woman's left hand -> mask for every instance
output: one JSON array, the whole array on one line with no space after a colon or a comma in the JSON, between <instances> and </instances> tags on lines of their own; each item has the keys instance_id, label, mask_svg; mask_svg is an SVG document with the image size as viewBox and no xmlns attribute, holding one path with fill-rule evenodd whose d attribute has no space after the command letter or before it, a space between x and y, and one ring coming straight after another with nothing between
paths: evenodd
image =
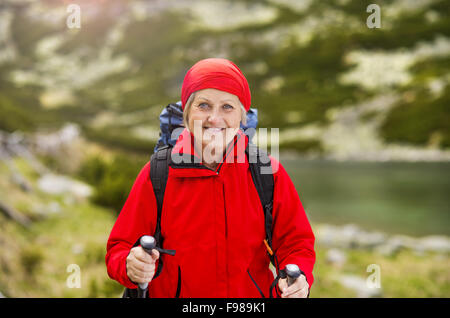
<instances>
[{"instance_id":1,"label":"woman's left hand","mask_svg":"<svg viewBox=\"0 0 450 318\"><path fill-rule=\"evenodd\" d=\"M304 275L300 275L297 279L292 285L288 287L287 284L287 279L280 279L278 284L279 286L280 291L282 292L281 297L284 298L307 298L309 290L309 285L306 280L306 278Z\"/></svg>"}]
</instances>

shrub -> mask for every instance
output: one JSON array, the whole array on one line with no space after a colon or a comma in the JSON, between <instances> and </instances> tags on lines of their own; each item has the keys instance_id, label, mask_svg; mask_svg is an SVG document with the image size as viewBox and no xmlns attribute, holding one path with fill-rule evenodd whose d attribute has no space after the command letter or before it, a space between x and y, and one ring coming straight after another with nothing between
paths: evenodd
<instances>
[{"instance_id":1,"label":"shrub","mask_svg":"<svg viewBox=\"0 0 450 318\"><path fill-rule=\"evenodd\" d=\"M30 246L22 250L22 251L20 255L20 262L26 273L26 274L31 275L35 274L37 270L40 266L44 258L44 256L41 250L35 246Z\"/></svg>"},{"instance_id":2,"label":"shrub","mask_svg":"<svg viewBox=\"0 0 450 318\"><path fill-rule=\"evenodd\" d=\"M92 185L96 188L96 192L93 198L94 202L104 206L112 208L119 212L123 205L139 172L145 164L145 159L140 159L130 158L124 155L118 155L110 162L98 157L93 157L86 160L82 165L80 169L79 174L84 180Z\"/></svg>"}]
</instances>

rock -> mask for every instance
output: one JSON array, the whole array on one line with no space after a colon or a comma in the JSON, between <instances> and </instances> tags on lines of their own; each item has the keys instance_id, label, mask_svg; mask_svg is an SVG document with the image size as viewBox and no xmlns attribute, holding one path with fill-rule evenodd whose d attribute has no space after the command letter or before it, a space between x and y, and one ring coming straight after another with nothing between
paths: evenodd
<instances>
[{"instance_id":1,"label":"rock","mask_svg":"<svg viewBox=\"0 0 450 318\"><path fill-rule=\"evenodd\" d=\"M81 244L74 244L72 247L72 253L76 255L78 255L82 253L83 253L84 249L84 246Z\"/></svg>"},{"instance_id":2,"label":"rock","mask_svg":"<svg viewBox=\"0 0 450 318\"><path fill-rule=\"evenodd\" d=\"M64 197L63 201L66 206L71 206L76 203L76 201L73 196L69 195L71 194L66 194Z\"/></svg>"},{"instance_id":3,"label":"rock","mask_svg":"<svg viewBox=\"0 0 450 318\"><path fill-rule=\"evenodd\" d=\"M32 188L30 184L20 173L14 172L11 174L11 178L10 178L12 183L17 185L25 192L29 192L33 189Z\"/></svg>"},{"instance_id":4,"label":"rock","mask_svg":"<svg viewBox=\"0 0 450 318\"><path fill-rule=\"evenodd\" d=\"M349 248L356 247L356 243L357 239L356 237L359 230L354 224L350 224L345 226L341 227L330 225L323 225L319 230L317 234L317 238L319 243L323 244L330 247Z\"/></svg>"},{"instance_id":5,"label":"rock","mask_svg":"<svg viewBox=\"0 0 450 318\"><path fill-rule=\"evenodd\" d=\"M29 226L31 222L29 218L25 215L14 209L3 202L0 201L0 213L20 224L25 227Z\"/></svg>"},{"instance_id":6,"label":"rock","mask_svg":"<svg viewBox=\"0 0 450 318\"><path fill-rule=\"evenodd\" d=\"M384 233L378 232L364 232L360 231L358 234L356 243L359 247L371 249L381 245L385 243L387 239L386 235Z\"/></svg>"},{"instance_id":7,"label":"rock","mask_svg":"<svg viewBox=\"0 0 450 318\"><path fill-rule=\"evenodd\" d=\"M85 198L89 197L92 193L92 188L86 184L76 180L70 178L65 176L52 174L45 174L39 179L37 183L40 190L46 193L57 195L70 193L71 194L78 198Z\"/></svg>"},{"instance_id":8,"label":"rock","mask_svg":"<svg viewBox=\"0 0 450 318\"><path fill-rule=\"evenodd\" d=\"M367 282L364 278L354 275L343 275L338 278L338 282L344 287L355 291L358 298L363 298L382 297L382 288L370 288Z\"/></svg>"},{"instance_id":9,"label":"rock","mask_svg":"<svg viewBox=\"0 0 450 318\"><path fill-rule=\"evenodd\" d=\"M338 267L342 267L345 263L347 259L346 255L343 251L339 249L334 248L329 250L328 251L326 255L326 262L330 264Z\"/></svg>"},{"instance_id":10,"label":"rock","mask_svg":"<svg viewBox=\"0 0 450 318\"><path fill-rule=\"evenodd\" d=\"M350 225L346 225L341 229L340 234L340 240L343 245L349 248L353 248L357 247L358 243L358 235L360 232L360 230L356 225L352 224L348 224Z\"/></svg>"},{"instance_id":11,"label":"rock","mask_svg":"<svg viewBox=\"0 0 450 318\"><path fill-rule=\"evenodd\" d=\"M401 250L401 246L397 245L394 243L387 243L385 244L380 246L376 248L376 252L377 252L382 255L390 257L394 256Z\"/></svg>"},{"instance_id":12,"label":"rock","mask_svg":"<svg viewBox=\"0 0 450 318\"><path fill-rule=\"evenodd\" d=\"M65 147L69 147L77 141L80 137L80 131L77 125L69 123L57 131L50 133L40 133L35 135L33 139L33 145L36 152L40 154L51 155L56 155Z\"/></svg>"},{"instance_id":13,"label":"rock","mask_svg":"<svg viewBox=\"0 0 450 318\"><path fill-rule=\"evenodd\" d=\"M423 256L428 252L446 254L450 253L450 238L446 236L434 235L421 238L416 238L403 235L389 235L379 232L367 232L352 224L341 226L337 226L325 224L319 226L316 232L317 243L330 248L345 248L372 249L381 254L387 256L393 256L403 249L407 249L413 251L416 255ZM331 251L329 256L332 262L337 251Z\"/></svg>"},{"instance_id":14,"label":"rock","mask_svg":"<svg viewBox=\"0 0 450 318\"><path fill-rule=\"evenodd\" d=\"M37 204L33 205L32 209L31 209L36 216L39 217L45 218L51 216L51 215L60 214L62 211L61 205L57 202L53 201L46 204Z\"/></svg>"},{"instance_id":15,"label":"rock","mask_svg":"<svg viewBox=\"0 0 450 318\"><path fill-rule=\"evenodd\" d=\"M47 205L47 211L52 214L57 214L61 213L61 207L59 203L55 201L51 202Z\"/></svg>"},{"instance_id":16,"label":"rock","mask_svg":"<svg viewBox=\"0 0 450 318\"><path fill-rule=\"evenodd\" d=\"M417 244L417 248L426 251L434 252L439 253L446 254L450 252L450 239L444 236L439 236L435 235L437 236L429 236L419 239Z\"/></svg>"},{"instance_id":17,"label":"rock","mask_svg":"<svg viewBox=\"0 0 450 318\"><path fill-rule=\"evenodd\" d=\"M317 239L319 243L329 247L348 248L366 248L371 249L383 244L386 242L387 238L385 234L380 232L366 232L362 230L354 224L348 224L350 225L340 226L325 225L321 226L317 232Z\"/></svg>"},{"instance_id":18,"label":"rock","mask_svg":"<svg viewBox=\"0 0 450 318\"><path fill-rule=\"evenodd\" d=\"M377 252L385 256L394 256L400 251L405 248L408 248L415 245L409 241L407 237L401 236L394 236L390 238L385 242L385 243L379 246L375 249L376 251Z\"/></svg>"}]
</instances>

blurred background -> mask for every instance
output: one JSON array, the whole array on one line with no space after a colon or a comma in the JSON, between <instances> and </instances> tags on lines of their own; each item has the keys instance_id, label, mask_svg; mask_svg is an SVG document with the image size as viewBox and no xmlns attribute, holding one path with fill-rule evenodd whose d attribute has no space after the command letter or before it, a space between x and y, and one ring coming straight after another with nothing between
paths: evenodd
<instances>
[{"instance_id":1,"label":"blurred background","mask_svg":"<svg viewBox=\"0 0 450 318\"><path fill-rule=\"evenodd\" d=\"M252 93L252 105L259 110L259 127L280 128L280 159L294 182L316 235L317 260L311 297L450 297L450 89L450 2L445 0L400 0L396 1L306 0L217 1L151 0L1 0L0 5L0 297L120 297L124 288L107 277L104 259L108 235L139 171L149 159L159 135L159 114L167 103L179 101L182 81L187 70L198 60L209 57L227 57L239 66L248 79ZM374 11L366 12L370 2L380 7L380 28L369 28L366 21ZM77 21L69 4L77 4L81 10L80 28L72 27Z\"/></svg>"}]
</instances>

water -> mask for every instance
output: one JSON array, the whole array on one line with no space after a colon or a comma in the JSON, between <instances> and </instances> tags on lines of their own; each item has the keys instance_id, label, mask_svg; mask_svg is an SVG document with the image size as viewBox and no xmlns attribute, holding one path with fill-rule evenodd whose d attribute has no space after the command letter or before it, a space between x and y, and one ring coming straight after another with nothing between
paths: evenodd
<instances>
[{"instance_id":1,"label":"water","mask_svg":"<svg viewBox=\"0 0 450 318\"><path fill-rule=\"evenodd\" d=\"M281 159L281 162L293 180L309 219L313 223L347 224L351 223L356 224L364 229L417 236L430 235L450 235L450 163L367 163L335 162L319 160L307 161L308 160Z\"/></svg>"}]
</instances>

